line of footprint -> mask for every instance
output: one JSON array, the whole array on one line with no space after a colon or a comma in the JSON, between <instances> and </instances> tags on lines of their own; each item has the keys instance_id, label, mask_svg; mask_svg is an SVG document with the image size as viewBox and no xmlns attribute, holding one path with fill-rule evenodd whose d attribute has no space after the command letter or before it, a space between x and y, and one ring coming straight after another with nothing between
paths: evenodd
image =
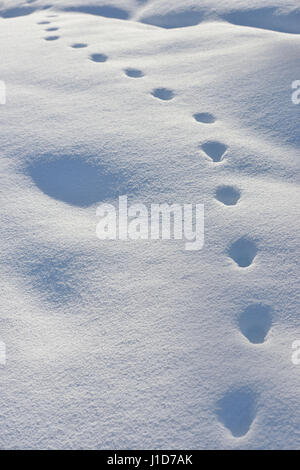
<instances>
[{"instance_id":1,"label":"line of footprint","mask_svg":"<svg viewBox=\"0 0 300 470\"><path fill-rule=\"evenodd\" d=\"M219 419L230 431L235 438L246 436L257 414L257 394L248 387L242 387L228 392L217 404L216 412ZM272 326L272 314L270 306L259 303L255 303L248 306L241 314L239 318L239 328L242 334L253 344L263 344ZM256 244L250 239L246 237L242 237L231 244L228 250L228 254L241 269L251 266L257 254ZM201 149L213 164L218 164L224 160L228 147L223 143L211 140L202 144ZM218 201L226 206L235 206L241 198L241 193L237 188L229 185L222 185L216 188L215 197ZM165 101L171 101L175 96L174 90L165 88L155 88L151 93L153 97ZM206 125L216 123L216 118L212 114L205 112L193 114L194 121ZM141 70L134 68L125 68L124 73L131 78L141 78L145 75ZM96 63L103 63L108 60L108 56L102 53L94 53L89 56L90 60ZM55 33L60 30L58 26L51 26L51 21L45 19L37 24L47 26L45 29L46 33ZM88 43L74 43L70 46L74 49L88 48ZM44 39L48 41L58 40L60 36L56 34L49 34ZM59 16L57 15L48 15L48 18Z\"/></svg>"}]
</instances>

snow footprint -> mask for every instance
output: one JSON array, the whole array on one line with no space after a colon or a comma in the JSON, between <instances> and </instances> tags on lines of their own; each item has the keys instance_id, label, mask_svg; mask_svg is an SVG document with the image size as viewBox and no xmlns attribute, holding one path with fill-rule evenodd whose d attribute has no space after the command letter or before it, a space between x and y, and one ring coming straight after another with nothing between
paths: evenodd
<instances>
[{"instance_id":1,"label":"snow footprint","mask_svg":"<svg viewBox=\"0 0 300 470\"><path fill-rule=\"evenodd\" d=\"M237 438L245 436L249 431L257 413L257 403L256 405L257 398L255 393L250 389L246 387L227 392L223 398L217 403L217 415L220 422L231 432L232 436Z\"/></svg>"},{"instance_id":2,"label":"snow footprint","mask_svg":"<svg viewBox=\"0 0 300 470\"><path fill-rule=\"evenodd\" d=\"M241 333L253 344L262 344L265 340L270 329L272 324L271 308L270 306L258 303L258 304L249 305L242 313L239 319L239 325Z\"/></svg>"},{"instance_id":3,"label":"snow footprint","mask_svg":"<svg viewBox=\"0 0 300 470\"><path fill-rule=\"evenodd\" d=\"M107 61L109 57L104 54L100 53L95 53L90 55L90 60L97 63L102 63Z\"/></svg>"},{"instance_id":4,"label":"snow footprint","mask_svg":"<svg viewBox=\"0 0 300 470\"><path fill-rule=\"evenodd\" d=\"M57 35L49 35L51 36L46 36L44 39L47 41L54 41L59 39L61 37Z\"/></svg>"},{"instance_id":5,"label":"snow footprint","mask_svg":"<svg viewBox=\"0 0 300 470\"><path fill-rule=\"evenodd\" d=\"M88 47L88 44L84 43L75 43L70 46L70 47L75 49L79 49Z\"/></svg>"},{"instance_id":6,"label":"snow footprint","mask_svg":"<svg viewBox=\"0 0 300 470\"><path fill-rule=\"evenodd\" d=\"M141 70L133 68L128 68L124 70L124 72L128 77L135 78L139 78L144 77L144 73Z\"/></svg>"},{"instance_id":7,"label":"snow footprint","mask_svg":"<svg viewBox=\"0 0 300 470\"><path fill-rule=\"evenodd\" d=\"M215 122L216 120L216 119L212 114L208 113L197 113L193 115L194 119L198 122L207 124L211 124Z\"/></svg>"},{"instance_id":8,"label":"snow footprint","mask_svg":"<svg viewBox=\"0 0 300 470\"><path fill-rule=\"evenodd\" d=\"M48 27L50 28L46 28L45 31L50 32L58 31L60 29L57 27Z\"/></svg>"},{"instance_id":9,"label":"snow footprint","mask_svg":"<svg viewBox=\"0 0 300 470\"><path fill-rule=\"evenodd\" d=\"M257 254L257 248L255 243L251 240L245 237L242 237L233 243L229 248L228 253L231 258L235 261L238 266L244 268L249 267L252 263Z\"/></svg>"},{"instance_id":10,"label":"snow footprint","mask_svg":"<svg viewBox=\"0 0 300 470\"><path fill-rule=\"evenodd\" d=\"M228 147L222 143L221 143L217 141L208 141L201 146L202 149L211 160L215 163L221 162L223 159Z\"/></svg>"},{"instance_id":11,"label":"snow footprint","mask_svg":"<svg viewBox=\"0 0 300 470\"><path fill-rule=\"evenodd\" d=\"M219 186L216 191L216 199L225 205L229 206L236 205L240 198L240 191L232 186L228 186L224 185L223 186Z\"/></svg>"},{"instance_id":12,"label":"snow footprint","mask_svg":"<svg viewBox=\"0 0 300 470\"><path fill-rule=\"evenodd\" d=\"M151 92L152 96L161 100L166 101L172 100L175 96L175 94L173 90L165 88L156 88Z\"/></svg>"}]
</instances>

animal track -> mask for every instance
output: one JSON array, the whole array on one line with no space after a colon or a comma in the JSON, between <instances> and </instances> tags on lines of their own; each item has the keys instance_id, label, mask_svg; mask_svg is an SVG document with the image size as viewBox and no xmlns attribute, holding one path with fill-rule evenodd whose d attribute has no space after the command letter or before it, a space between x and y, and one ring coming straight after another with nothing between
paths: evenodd
<instances>
[{"instance_id":1,"label":"animal track","mask_svg":"<svg viewBox=\"0 0 300 470\"><path fill-rule=\"evenodd\" d=\"M156 98L160 99L161 100L168 101L174 98L175 94L172 90L165 88L157 88L153 90L151 94Z\"/></svg>"},{"instance_id":2,"label":"animal track","mask_svg":"<svg viewBox=\"0 0 300 470\"><path fill-rule=\"evenodd\" d=\"M39 189L47 195L53 198L78 207L87 207L97 202L113 197L117 196L119 188L119 175L110 173L106 168L94 165L86 161L66 156L59 159L44 159L32 165L28 169L28 173Z\"/></svg>"},{"instance_id":3,"label":"animal track","mask_svg":"<svg viewBox=\"0 0 300 470\"><path fill-rule=\"evenodd\" d=\"M229 256L236 262L239 267L249 267L252 263L257 254L257 248L255 243L249 239L242 237L236 241L230 246L229 251Z\"/></svg>"},{"instance_id":4,"label":"animal track","mask_svg":"<svg viewBox=\"0 0 300 470\"><path fill-rule=\"evenodd\" d=\"M52 36L48 36L44 38L45 40L50 41L54 41L59 39L61 37L57 35L50 35Z\"/></svg>"},{"instance_id":5,"label":"animal track","mask_svg":"<svg viewBox=\"0 0 300 470\"><path fill-rule=\"evenodd\" d=\"M225 427L229 429L232 435L237 438L247 434L255 418L257 411L257 407L256 403L257 399L256 394L248 388L244 387L233 391L229 391L217 404L217 415L220 421Z\"/></svg>"},{"instance_id":6,"label":"animal track","mask_svg":"<svg viewBox=\"0 0 300 470\"><path fill-rule=\"evenodd\" d=\"M228 206L232 205L236 205L238 201L240 198L240 192L235 188L231 186L225 186L225 185L217 188L216 193L216 199L223 203L224 205L228 205Z\"/></svg>"},{"instance_id":7,"label":"animal track","mask_svg":"<svg viewBox=\"0 0 300 470\"><path fill-rule=\"evenodd\" d=\"M247 307L242 313L239 319L239 326L242 333L250 342L256 344L260 344L264 342L267 335L270 329L272 324L271 309L269 306L261 304L254 304Z\"/></svg>"},{"instance_id":8,"label":"animal track","mask_svg":"<svg viewBox=\"0 0 300 470\"><path fill-rule=\"evenodd\" d=\"M52 32L57 31L60 29L57 27L48 27L50 28L46 28L45 31Z\"/></svg>"},{"instance_id":9,"label":"animal track","mask_svg":"<svg viewBox=\"0 0 300 470\"><path fill-rule=\"evenodd\" d=\"M108 56L107 56L104 54L99 53L95 53L90 55L90 60L94 61L92 62L101 63L106 62L108 60Z\"/></svg>"},{"instance_id":10,"label":"animal track","mask_svg":"<svg viewBox=\"0 0 300 470\"><path fill-rule=\"evenodd\" d=\"M201 148L203 149L203 150L212 161L216 163L221 162L227 149L227 146L217 141L211 141L204 143Z\"/></svg>"},{"instance_id":11,"label":"animal track","mask_svg":"<svg viewBox=\"0 0 300 470\"><path fill-rule=\"evenodd\" d=\"M36 24L41 25L47 25L52 23L49 21L41 21Z\"/></svg>"},{"instance_id":12,"label":"animal track","mask_svg":"<svg viewBox=\"0 0 300 470\"><path fill-rule=\"evenodd\" d=\"M197 113L193 115L194 119L198 122L204 123L207 124L215 123L216 119L212 114L208 113Z\"/></svg>"},{"instance_id":13,"label":"animal track","mask_svg":"<svg viewBox=\"0 0 300 470\"><path fill-rule=\"evenodd\" d=\"M71 45L72 48L77 49L89 47L88 46L86 43L75 43Z\"/></svg>"},{"instance_id":14,"label":"animal track","mask_svg":"<svg viewBox=\"0 0 300 470\"><path fill-rule=\"evenodd\" d=\"M140 78L144 76L144 74L141 70L132 68L128 68L124 70L125 74L129 77L134 78Z\"/></svg>"}]
</instances>

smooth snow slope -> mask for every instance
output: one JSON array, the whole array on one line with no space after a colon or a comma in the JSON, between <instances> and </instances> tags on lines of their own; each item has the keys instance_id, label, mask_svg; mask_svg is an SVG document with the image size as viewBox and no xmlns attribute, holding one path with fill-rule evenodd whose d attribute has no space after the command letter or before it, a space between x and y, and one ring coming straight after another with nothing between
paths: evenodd
<instances>
[{"instance_id":1,"label":"smooth snow slope","mask_svg":"<svg viewBox=\"0 0 300 470\"><path fill-rule=\"evenodd\" d=\"M299 1L188 1L4 0L0 2L1 78L7 85L7 105L1 105L1 282L0 339L7 344L7 365L1 367L0 446L6 449L148 449L285 449L300 448L300 367L291 363L292 342L300 338L299 313L299 127L300 107L291 102L291 82L300 79ZM198 252L185 251L183 241L101 241L96 238L96 205L105 200L116 204L119 194L127 194L131 202L205 203L205 248Z\"/></svg>"}]
</instances>

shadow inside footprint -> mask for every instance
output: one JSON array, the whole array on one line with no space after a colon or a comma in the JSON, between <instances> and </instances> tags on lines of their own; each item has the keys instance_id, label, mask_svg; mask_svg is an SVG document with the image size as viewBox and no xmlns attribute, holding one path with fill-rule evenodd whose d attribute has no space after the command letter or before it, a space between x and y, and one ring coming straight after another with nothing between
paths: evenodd
<instances>
[{"instance_id":1,"label":"shadow inside footprint","mask_svg":"<svg viewBox=\"0 0 300 470\"><path fill-rule=\"evenodd\" d=\"M255 393L249 389L245 387L233 391L229 391L217 404L217 415L221 423L230 430L231 434L236 438L241 437L247 434L256 415L257 410Z\"/></svg>"},{"instance_id":2,"label":"shadow inside footprint","mask_svg":"<svg viewBox=\"0 0 300 470\"><path fill-rule=\"evenodd\" d=\"M169 89L165 88L157 88L153 90L151 94L156 98L166 101L173 99L175 95L173 91Z\"/></svg>"},{"instance_id":3,"label":"shadow inside footprint","mask_svg":"<svg viewBox=\"0 0 300 470\"><path fill-rule=\"evenodd\" d=\"M55 159L41 160L30 166L28 170L29 174L39 189L47 195L53 198L78 207L87 207L98 202L119 196L122 180L120 176L112 173L102 166L96 165L86 161L66 156L60 159Z\"/></svg>"},{"instance_id":4,"label":"shadow inside footprint","mask_svg":"<svg viewBox=\"0 0 300 470\"><path fill-rule=\"evenodd\" d=\"M104 54L99 53L95 53L90 55L90 60L94 61L92 62L101 63L106 62L108 60L108 56L107 56Z\"/></svg>"},{"instance_id":5,"label":"shadow inside footprint","mask_svg":"<svg viewBox=\"0 0 300 470\"><path fill-rule=\"evenodd\" d=\"M240 198L240 192L235 188L231 186L225 186L225 185L217 188L216 193L216 199L223 203L224 205L228 205L228 206L232 205L236 205L238 201Z\"/></svg>"},{"instance_id":6,"label":"shadow inside footprint","mask_svg":"<svg viewBox=\"0 0 300 470\"><path fill-rule=\"evenodd\" d=\"M140 78L144 76L144 74L141 70L133 68L128 68L124 70L124 73L129 77L136 78Z\"/></svg>"},{"instance_id":7,"label":"shadow inside footprint","mask_svg":"<svg viewBox=\"0 0 300 470\"><path fill-rule=\"evenodd\" d=\"M57 31L60 29L57 27L48 27L50 28L46 28L45 31L52 32Z\"/></svg>"},{"instance_id":8,"label":"shadow inside footprint","mask_svg":"<svg viewBox=\"0 0 300 470\"><path fill-rule=\"evenodd\" d=\"M88 46L86 43L75 43L71 45L72 48L77 49L89 47Z\"/></svg>"},{"instance_id":9,"label":"shadow inside footprint","mask_svg":"<svg viewBox=\"0 0 300 470\"><path fill-rule=\"evenodd\" d=\"M242 237L236 241L230 246L229 251L229 256L236 262L239 267L249 267L252 263L254 259L257 254L257 249L256 244L252 241L244 237Z\"/></svg>"},{"instance_id":10,"label":"shadow inside footprint","mask_svg":"<svg viewBox=\"0 0 300 470\"><path fill-rule=\"evenodd\" d=\"M204 123L207 124L215 123L216 119L212 114L208 113L197 113L193 115L194 119L198 122Z\"/></svg>"},{"instance_id":11,"label":"shadow inside footprint","mask_svg":"<svg viewBox=\"0 0 300 470\"><path fill-rule=\"evenodd\" d=\"M208 157L210 157L212 161L216 163L222 161L224 155L227 149L227 146L217 141L211 141L203 144L202 147L203 151L206 153Z\"/></svg>"},{"instance_id":12,"label":"shadow inside footprint","mask_svg":"<svg viewBox=\"0 0 300 470\"><path fill-rule=\"evenodd\" d=\"M53 36L48 36L44 38L45 40L50 41L54 41L59 39L59 36L55 35L51 35Z\"/></svg>"},{"instance_id":13,"label":"shadow inside footprint","mask_svg":"<svg viewBox=\"0 0 300 470\"><path fill-rule=\"evenodd\" d=\"M239 319L239 326L242 333L250 342L256 344L260 344L264 342L267 335L270 329L272 324L271 307L263 304L254 304L249 306L244 310Z\"/></svg>"}]
</instances>

